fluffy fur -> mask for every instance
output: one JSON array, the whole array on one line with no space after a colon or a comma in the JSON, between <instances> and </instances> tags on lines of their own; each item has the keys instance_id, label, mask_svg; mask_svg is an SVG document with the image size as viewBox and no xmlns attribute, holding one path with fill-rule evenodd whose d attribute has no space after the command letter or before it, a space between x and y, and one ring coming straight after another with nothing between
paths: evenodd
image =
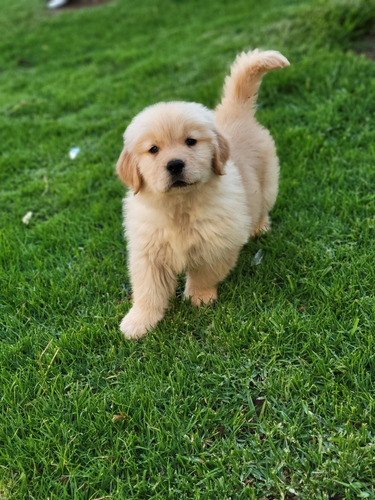
<instances>
[{"instance_id":1,"label":"fluffy fur","mask_svg":"<svg viewBox=\"0 0 375 500\"><path fill-rule=\"evenodd\" d=\"M133 119L124 134L124 147L117 164L117 171L120 178L130 189L124 201L124 226L128 242L129 266L133 295L133 306L121 322L120 328L126 338L139 338L156 325L164 316L170 297L175 291L177 274L185 272L187 276L184 295L195 305L206 304L217 299L217 287L236 263L239 252L250 236L268 230L270 226L269 215L277 197L279 169L274 142L268 131L258 124L254 116L257 92L263 76L267 71L289 65L287 59L278 52L253 50L237 57L225 82L222 100L214 112L197 103L177 102L164 102L148 107Z\"/></svg>"}]
</instances>

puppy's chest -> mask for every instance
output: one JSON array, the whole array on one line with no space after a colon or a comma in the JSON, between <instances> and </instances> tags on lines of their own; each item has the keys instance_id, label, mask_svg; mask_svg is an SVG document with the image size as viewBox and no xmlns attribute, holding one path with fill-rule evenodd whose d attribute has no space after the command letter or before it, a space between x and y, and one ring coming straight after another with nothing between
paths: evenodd
<instances>
[{"instance_id":1,"label":"puppy's chest","mask_svg":"<svg viewBox=\"0 0 375 500\"><path fill-rule=\"evenodd\" d=\"M217 228L209 218L196 218L188 214L182 214L170 221L164 228L164 232L165 244L170 248L170 260L174 262L174 266L177 272L181 272L192 264L201 264L208 261L214 252L215 247L217 252L220 243L217 232Z\"/></svg>"},{"instance_id":2,"label":"puppy's chest","mask_svg":"<svg viewBox=\"0 0 375 500\"><path fill-rule=\"evenodd\" d=\"M180 214L169 221L164 228L165 237L167 242L169 242L174 251L180 253L190 253L196 246L203 247L206 241L205 235L207 236L211 232L210 223L206 220L193 217L187 213Z\"/></svg>"}]
</instances>

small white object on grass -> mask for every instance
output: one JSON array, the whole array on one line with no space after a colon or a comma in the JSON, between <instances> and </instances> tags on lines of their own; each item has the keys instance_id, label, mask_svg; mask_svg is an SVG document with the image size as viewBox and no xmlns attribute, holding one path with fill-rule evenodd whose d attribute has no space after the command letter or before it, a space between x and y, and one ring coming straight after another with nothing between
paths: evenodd
<instances>
[{"instance_id":1,"label":"small white object on grass","mask_svg":"<svg viewBox=\"0 0 375 500\"><path fill-rule=\"evenodd\" d=\"M259 249L254 256L252 261L252 265L258 266L261 262L263 258L264 254L263 250L261 249Z\"/></svg>"},{"instance_id":2,"label":"small white object on grass","mask_svg":"<svg viewBox=\"0 0 375 500\"><path fill-rule=\"evenodd\" d=\"M70 149L69 154L70 159L75 159L80 152L80 148L78 147L74 147Z\"/></svg>"},{"instance_id":3,"label":"small white object on grass","mask_svg":"<svg viewBox=\"0 0 375 500\"><path fill-rule=\"evenodd\" d=\"M28 225L33 214L33 212L32 211L28 211L22 219L22 222L27 225Z\"/></svg>"},{"instance_id":4,"label":"small white object on grass","mask_svg":"<svg viewBox=\"0 0 375 500\"><path fill-rule=\"evenodd\" d=\"M58 8L63 6L68 3L68 0L51 0L47 3L47 7L50 8Z\"/></svg>"}]
</instances>

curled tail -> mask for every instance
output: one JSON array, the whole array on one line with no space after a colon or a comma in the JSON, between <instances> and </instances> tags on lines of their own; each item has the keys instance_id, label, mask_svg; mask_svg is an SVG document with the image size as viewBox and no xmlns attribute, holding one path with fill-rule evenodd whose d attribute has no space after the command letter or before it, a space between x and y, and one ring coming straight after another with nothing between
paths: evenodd
<instances>
[{"instance_id":1,"label":"curled tail","mask_svg":"<svg viewBox=\"0 0 375 500\"><path fill-rule=\"evenodd\" d=\"M230 75L226 77L224 87L221 106L231 105L230 106L241 104L244 107L255 112L255 105L258 91L263 75L271 70L284 67L289 66L289 62L283 55L276 51L262 51L256 50L239 54L232 65Z\"/></svg>"}]
</instances>

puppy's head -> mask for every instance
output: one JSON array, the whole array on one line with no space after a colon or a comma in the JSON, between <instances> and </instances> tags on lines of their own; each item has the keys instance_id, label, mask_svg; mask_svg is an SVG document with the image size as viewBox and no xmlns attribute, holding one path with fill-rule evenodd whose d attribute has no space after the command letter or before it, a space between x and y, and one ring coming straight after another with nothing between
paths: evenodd
<instances>
[{"instance_id":1,"label":"puppy's head","mask_svg":"<svg viewBox=\"0 0 375 500\"><path fill-rule=\"evenodd\" d=\"M182 192L190 187L207 182L213 175L223 175L225 164L229 156L229 146L225 138L215 130L213 113L200 104L181 102L160 103L145 109L133 119L124 134L124 148L117 163L117 172L121 180L128 186L133 189L135 194L142 190L158 193L171 193Z\"/></svg>"}]
</instances>

